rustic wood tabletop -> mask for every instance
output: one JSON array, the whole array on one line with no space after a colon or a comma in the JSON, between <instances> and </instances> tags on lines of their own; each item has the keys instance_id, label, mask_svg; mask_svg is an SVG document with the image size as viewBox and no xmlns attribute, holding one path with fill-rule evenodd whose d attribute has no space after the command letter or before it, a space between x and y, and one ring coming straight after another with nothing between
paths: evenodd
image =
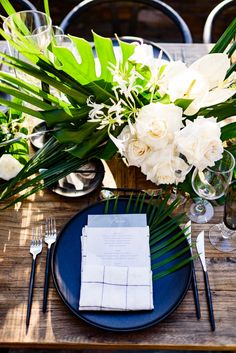
<instances>
[{"instance_id":1,"label":"rustic wood tabletop","mask_svg":"<svg viewBox=\"0 0 236 353\"><path fill-rule=\"evenodd\" d=\"M46 190L40 192L14 207L9 208L0 212L0 347L31 348L82 349L141 349L226 350L236 350L236 334L235 330L236 316L236 252L228 253L222 253L213 248L208 239L208 231L212 224L220 222L223 214L222 207L215 207L215 217L208 223L203 225L193 224L192 229L193 241L201 230L205 231L206 258L212 294L216 325L215 333L211 331L202 270L199 261L195 263L201 308L201 319L197 320L196 316L192 288L189 289L182 303L173 313L160 323L140 331L124 333L106 331L95 327L74 316L63 303L57 292L51 278L50 283L47 313L42 314L42 307L44 276L46 257L46 245L38 259L30 325L27 333L25 325L28 293L28 286L32 260L29 250L32 227L43 222L50 216L56 217L58 230L62 229L69 219L86 206L91 204L99 199L99 190L83 198L65 198ZM146 182L145 177L138 169L133 167L127 168L119 158L115 158L105 165L106 172L103 185L112 187L143 188L156 188L152 183ZM207 52L207 47L203 45L173 45L169 44L164 47L177 59L184 59L189 63Z\"/></svg>"}]
</instances>

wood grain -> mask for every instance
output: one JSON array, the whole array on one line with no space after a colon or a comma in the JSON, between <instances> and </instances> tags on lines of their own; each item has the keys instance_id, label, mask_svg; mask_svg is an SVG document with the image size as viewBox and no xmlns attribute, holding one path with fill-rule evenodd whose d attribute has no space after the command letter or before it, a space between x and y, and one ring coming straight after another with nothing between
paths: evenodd
<instances>
[{"instance_id":1,"label":"wood grain","mask_svg":"<svg viewBox=\"0 0 236 353\"><path fill-rule=\"evenodd\" d=\"M226 254L218 252L210 244L208 238L208 231L211 225L221 221L222 215L222 208L217 206L214 219L208 224L203 225L193 224L193 240L200 231L205 229L207 263L212 293L216 324L216 331L211 333L202 272L200 263L196 261L196 272L199 290L202 317L199 321L196 319L192 289L190 289L180 306L167 318L159 324L147 329L136 332L126 333L112 333L93 327L77 318L64 306L55 289L51 278L48 301L48 312L43 315L42 310L43 289L46 251L45 245L38 261L30 326L26 335L25 322L27 304L28 286L31 264L31 258L29 251L32 227L42 222L49 216L56 216L58 229L62 229L69 219L85 206L91 204L99 199L99 191L87 197L78 199L66 199L45 190L33 196L20 205L1 211L0 216L0 346L4 347L64 348L87 349L91 348L102 349L187 349L219 350L223 351L236 350L236 333L235 329L236 317L236 251ZM120 159L116 158L106 166L106 176L104 180L104 186L114 186L146 188L155 187L152 183L146 182L144 177L137 168L127 168ZM183 47L190 57L190 47L169 46L168 49L180 55ZM198 47L200 55L205 47L199 46L192 46L192 52L196 54Z\"/></svg>"}]
</instances>

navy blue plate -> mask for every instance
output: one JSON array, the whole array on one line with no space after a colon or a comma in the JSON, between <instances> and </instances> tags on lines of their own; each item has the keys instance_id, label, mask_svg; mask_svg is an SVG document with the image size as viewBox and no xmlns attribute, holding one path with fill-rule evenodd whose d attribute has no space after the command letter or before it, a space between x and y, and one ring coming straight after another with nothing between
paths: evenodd
<instances>
[{"instance_id":1,"label":"navy blue plate","mask_svg":"<svg viewBox=\"0 0 236 353\"><path fill-rule=\"evenodd\" d=\"M142 329L153 325L161 321L173 312L179 305L182 301L189 287L192 274L192 264L190 263L181 269L173 273L153 282L154 301L154 310L148 311L122 312L110 312L78 311L80 291L81 271L81 243L80 238L83 226L87 224L87 218L88 214L104 214L105 200L83 210L74 216L65 226L59 235L54 248L52 259L52 272L55 285L58 292L66 306L79 318L95 326L112 331L133 331ZM127 198L119 198L117 213L125 213L125 208L127 204ZM179 245L178 250L183 248L187 245L187 241ZM114 204L114 200L110 200L109 206L111 211ZM190 251L181 258L191 257ZM174 249L167 254L175 253L178 249ZM162 270L166 269L163 265ZM174 234L173 232L170 237Z\"/></svg>"}]
</instances>

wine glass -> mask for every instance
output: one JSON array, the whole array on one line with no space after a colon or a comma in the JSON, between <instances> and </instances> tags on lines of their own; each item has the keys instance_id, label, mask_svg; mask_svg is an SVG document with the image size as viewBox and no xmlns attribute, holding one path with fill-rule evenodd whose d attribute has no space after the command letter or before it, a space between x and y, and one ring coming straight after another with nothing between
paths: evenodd
<instances>
[{"instance_id":1,"label":"wine glass","mask_svg":"<svg viewBox=\"0 0 236 353\"><path fill-rule=\"evenodd\" d=\"M43 53L45 53L46 49L51 42L52 22L50 17L44 13L36 10L28 10L24 11L16 12L6 18L3 23L3 27L4 31L15 43L15 44L22 43L23 38L27 41L24 42L25 54L30 54L31 46L28 47L27 43L29 42L31 44ZM21 71L17 71L17 75L15 71L15 76L34 84L40 86L40 81L32 77ZM8 42L9 51L12 56L23 61L28 62L28 60L25 56L12 46Z\"/></svg>"},{"instance_id":2,"label":"wine glass","mask_svg":"<svg viewBox=\"0 0 236 353\"><path fill-rule=\"evenodd\" d=\"M216 161L214 167L208 167L203 170L198 170L196 167L192 176L192 186L195 192L200 198L195 199L186 215L194 222L199 223L206 223L212 218L214 214L214 210L212 204L208 200L214 200L219 198L223 196L232 178L233 171L235 164L235 160L232 154L228 151L224 149L222 158L220 160Z\"/></svg>"},{"instance_id":3,"label":"wine glass","mask_svg":"<svg viewBox=\"0 0 236 353\"><path fill-rule=\"evenodd\" d=\"M224 252L228 252L232 251L236 249L236 180L234 180L228 187L225 198L224 209L224 217L222 222L211 227L209 231L209 238L211 243L214 247L220 251Z\"/></svg>"},{"instance_id":4,"label":"wine glass","mask_svg":"<svg viewBox=\"0 0 236 353\"><path fill-rule=\"evenodd\" d=\"M19 43L22 42L22 37L24 37L32 43L35 43L39 49L43 52L49 44L51 40L52 23L51 18L44 13L39 11L33 10L27 10L14 13L9 16L4 20L3 24L3 28L6 34L8 34L15 43ZM14 57L19 57L19 52L15 49L10 46L10 52ZM27 44L24 45L27 51Z\"/></svg>"},{"instance_id":5,"label":"wine glass","mask_svg":"<svg viewBox=\"0 0 236 353\"><path fill-rule=\"evenodd\" d=\"M186 200L185 196L179 193L178 190L178 184L184 181L185 178L192 168L192 166L188 161L186 157L175 148L173 150L173 154L171 162L171 168L173 172L175 180L175 183L172 189L172 192L169 199L168 203L172 203L174 201L178 198L179 202L179 206L184 204Z\"/></svg>"}]
</instances>

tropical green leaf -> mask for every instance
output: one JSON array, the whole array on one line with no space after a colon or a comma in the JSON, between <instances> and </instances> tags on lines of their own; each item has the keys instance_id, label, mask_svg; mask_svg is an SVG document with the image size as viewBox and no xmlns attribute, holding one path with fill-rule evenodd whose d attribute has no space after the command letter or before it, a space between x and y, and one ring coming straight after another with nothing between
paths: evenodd
<instances>
[{"instance_id":1,"label":"tropical green leaf","mask_svg":"<svg viewBox=\"0 0 236 353\"><path fill-rule=\"evenodd\" d=\"M14 8L8 0L1 0L1 4L8 15L10 15L16 12Z\"/></svg>"},{"instance_id":2,"label":"tropical green leaf","mask_svg":"<svg viewBox=\"0 0 236 353\"><path fill-rule=\"evenodd\" d=\"M73 36L69 36L76 48L79 54L81 59L80 68L81 72L83 72L89 83L90 82L95 81L98 79L96 73L94 56L91 44L85 40L84 39Z\"/></svg>"},{"instance_id":3,"label":"tropical green leaf","mask_svg":"<svg viewBox=\"0 0 236 353\"><path fill-rule=\"evenodd\" d=\"M178 99L176 100L175 100L174 104L177 106L181 107L184 110L186 110L190 104L191 104L193 100L191 99Z\"/></svg>"},{"instance_id":4,"label":"tropical green leaf","mask_svg":"<svg viewBox=\"0 0 236 353\"><path fill-rule=\"evenodd\" d=\"M232 99L228 101L208 108L204 108L199 111L198 115L206 117L206 118L211 117L216 117L218 122L219 122L227 118L235 115L236 107L236 99Z\"/></svg>"},{"instance_id":5,"label":"tropical green leaf","mask_svg":"<svg viewBox=\"0 0 236 353\"><path fill-rule=\"evenodd\" d=\"M116 60L113 48L112 40L109 38L105 38L98 35L94 32L93 31L94 44L97 56L99 61L97 62L99 63L101 68L101 72L99 76L101 80L102 79L107 82L112 82L113 78L112 74L109 68L111 68L111 64L115 65L116 64Z\"/></svg>"},{"instance_id":6,"label":"tropical green leaf","mask_svg":"<svg viewBox=\"0 0 236 353\"><path fill-rule=\"evenodd\" d=\"M236 69L236 62L234 62L230 67L228 70L225 78L228 78Z\"/></svg>"},{"instance_id":7,"label":"tropical green leaf","mask_svg":"<svg viewBox=\"0 0 236 353\"><path fill-rule=\"evenodd\" d=\"M221 130L221 140L224 141L225 141L232 138L236 138L236 122L235 122L228 124L222 127Z\"/></svg>"},{"instance_id":8,"label":"tropical green leaf","mask_svg":"<svg viewBox=\"0 0 236 353\"><path fill-rule=\"evenodd\" d=\"M69 104L51 94L49 94L42 90L36 85L32 83L28 84L30 83L25 82L18 78L8 73L1 71L0 70L0 75L1 81L10 86L11 84L14 88L16 86L21 88L24 92L28 92L28 94L32 93L34 95L42 98L46 100L51 102L54 106L63 107L67 107L70 105Z\"/></svg>"},{"instance_id":9,"label":"tropical green leaf","mask_svg":"<svg viewBox=\"0 0 236 353\"><path fill-rule=\"evenodd\" d=\"M232 55L233 55L236 50L236 43L235 40L229 49L228 49L227 53L230 58Z\"/></svg>"},{"instance_id":10,"label":"tropical green leaf","mask_svg":"<svg viewBox=\"0 0 236 353\"><path fill-rule=\"evenodd\" d=\"M217 53L224 52L225 50L233 39L234 39L236 31L236 17L231 23L223 34L219 39L212 49L211 49L210 53Z\"/></svg>"},{"instance_id":11,"label":"tropical green leaf","mask_svg":"<svg viewBox=\"0 0 236 353\"><path fill-rule=\"evenodd\" d=\"M83 106L85 107L78 108L74 108L66 107L63 109L52 109L49 111L42 111L41 114L41 119L45 120L49 126L62 123L71 123L79 125L85 123L87 120L89 109L87 106Z\"/></svg>"},{"instance_id":12,"label":"tropical green leaf","mask_svg":"<svg viewBox=\"0 0 236 353\"><path fill-rule=\"evenodd\" d=\"M188 228L180 229L180 217L175 218L169 217L169 216L173 211L173 207L167 204L169 198L167 196L164 200L164 207L161 198L157 198L154 203L151 197L148 201L145 194L140 193L136 196L130 195L126 203L125 213L137 213L137 211L145 213L149 212L150 215L148 223L150 230L150 246L153 277L153 281L174 272L186 265L193 260L188 242L187 243L185 233ZM110 199L106 200L104 204L104 213L108 214L110 209L110 213L117 213L118 208L117 205L119 200L117 196L112 209L110 207ZM153 233L152 227L154 223L159 225L154 233ZM155 238L155 244L151 241L155 232L159 236ZM180 248L178 247L184 242L185 246ZM176 202L174 209L179 205ZM163 219L163 215L169 215ZM190 254L186 258L186 253Z\"/></svg>"},{"instance_id":13,"label":"tropical green leaf","mask_svg":"<svg viewBox=\"0 0 236 353\"><path fill-rule=\"evenodd\" d=\"M54 131L54 136L57 138L60 143L71 143L80 144L86 139L91 136L91 134L95 131L99 124L98 123L86 122L78 129L75 127L67 128L63 128L55 132ZM99 130L96 130L100 133L103 133Z\"/></svg>"}]
</instances>

